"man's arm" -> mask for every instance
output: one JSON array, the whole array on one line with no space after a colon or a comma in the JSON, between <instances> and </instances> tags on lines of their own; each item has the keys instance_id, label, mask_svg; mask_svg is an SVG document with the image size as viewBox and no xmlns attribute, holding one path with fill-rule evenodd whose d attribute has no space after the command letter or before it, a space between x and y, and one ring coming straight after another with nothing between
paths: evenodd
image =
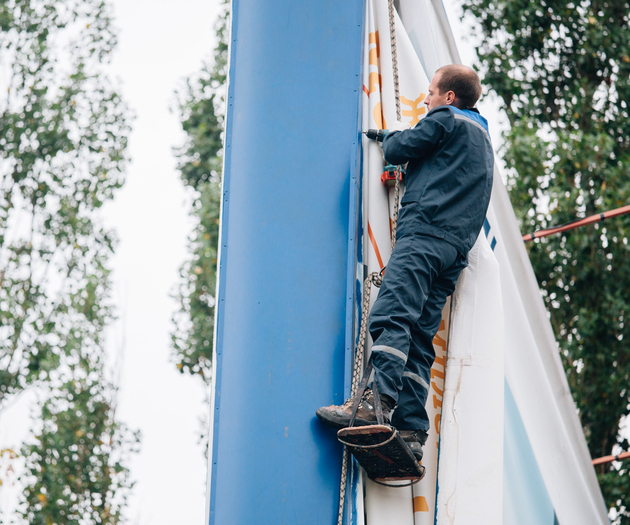
<instances>
[{"instance_id":1,"label":"man's arm","mask_svg":"<svg viewBox=\"0 0 630 525\"><path fill-rule=\"evenodd\" d=\"M454 119L452 111L445 107L438 108L429 114L412 129L391 132L383 139L383 151L386 162L396 165L401 165L415 159L419 160L433 153L446 136L454 128Z\"/></svg>"}]
</instances>

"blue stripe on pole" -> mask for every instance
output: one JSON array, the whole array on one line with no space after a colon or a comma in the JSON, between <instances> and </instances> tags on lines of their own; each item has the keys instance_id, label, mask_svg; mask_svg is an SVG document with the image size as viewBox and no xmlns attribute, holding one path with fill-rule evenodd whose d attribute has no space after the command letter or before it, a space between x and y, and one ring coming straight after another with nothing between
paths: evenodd
<instances>
[{"instance_id":1,"label":"blue stripe on pole","mask_svg":"<svg viewBox=\"0 0 630 525\"><path fill-rule=\"evenodd\" d=\"M333 430L323 427L313 415L319 406L343 402L347 340L353 333L347 326L354 284L346 282L353 273L356 215L349 203L356 198L362 21L362 0L302 2L291 0L234 0L225 156L225 170L218 300L209 524L230 525L258 523L323 524L335 522L342 453Z\"/></svg>"}]
</instances>

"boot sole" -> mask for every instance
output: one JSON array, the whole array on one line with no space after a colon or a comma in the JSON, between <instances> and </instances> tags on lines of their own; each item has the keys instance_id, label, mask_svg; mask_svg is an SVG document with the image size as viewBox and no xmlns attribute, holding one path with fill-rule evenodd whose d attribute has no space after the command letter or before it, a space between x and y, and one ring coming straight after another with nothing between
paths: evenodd
<instances>
[{"instance_id":1,"label":"boot sole","mask_svg":"<svg viewBox=\"0 0 630 525\"><path fill-rule=\"evenodd\" d=\"M349 426L350 418L345 412L337 413L322 409L318 409L316 412L318 419L323 423L338 430ZM377 420L367 420L357 417L354 422L354 426L368 426L377 424ZM389 422L386 418L385 424L389 425Z\"/></svg>"}]
</instances>

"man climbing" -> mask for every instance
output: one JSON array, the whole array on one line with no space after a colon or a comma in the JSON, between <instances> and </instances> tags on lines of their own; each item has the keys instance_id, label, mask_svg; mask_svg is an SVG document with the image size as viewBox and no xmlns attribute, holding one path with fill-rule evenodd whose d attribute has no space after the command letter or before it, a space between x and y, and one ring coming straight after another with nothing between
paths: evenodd
<instances>
[{"instance_id":1,"label":"man climbing","mask_svg":"<svg viewBox=\"0 0 630 525\"><path fill-rule=\"evenodd\" d=\"M432 341L440 326L441 313L447 298L454 290L459 274L467 265L467 257L481 230L490 200L494 160L486 121L474 107L481 94L481 83L476 73L464 65L449 65L438 69L431 82L425 102L430 112L413 128L383 133L383 152L386 161L396 166L407 163L406 188L399 215L396 245L391 255L378 296L369 317L369 330L373 340L374 379L380 392L386 422L396 427L418 460L422 459L422 450L430 425L425 407L430 383L430 370L435 357ZM342 405L319 408L317 415L322 422L336 428L349 427L352 409L352 399ZM355 420L356 426L377 424L372 392L368 389L363 396Z\"/></svg>"}]
</instances>

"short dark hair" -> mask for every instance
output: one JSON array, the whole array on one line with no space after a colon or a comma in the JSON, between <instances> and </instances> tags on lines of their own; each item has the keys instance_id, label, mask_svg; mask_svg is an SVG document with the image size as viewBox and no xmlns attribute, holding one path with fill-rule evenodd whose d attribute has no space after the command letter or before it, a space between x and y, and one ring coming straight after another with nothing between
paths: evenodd
<instances>
[{"instance_id":1,"label":"short dark hair","mask_svg":"<svg viewBox=\"0 0 630 525\"><path fill-rule=\"evenodd\" d=\"M457 108L462 109L473 108L479 99L482 91L480 79L476 72L472 69L463 65L457 64L455 65L447 65L438 69L435 74L441 73L436 86L441 94L451 91L455 93Z\"/></svg>"}]
</instances>

